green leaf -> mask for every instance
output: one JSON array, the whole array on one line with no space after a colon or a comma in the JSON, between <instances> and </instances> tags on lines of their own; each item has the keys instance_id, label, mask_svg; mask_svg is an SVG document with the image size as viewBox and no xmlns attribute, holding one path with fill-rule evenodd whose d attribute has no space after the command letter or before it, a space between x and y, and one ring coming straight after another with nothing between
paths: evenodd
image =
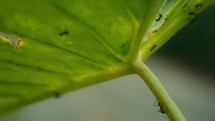
<instances>
[{"instance_id":1,"label":"green leaf","mask_svg":"<svg viewBox=\"0 0 215 121\"><path fill-rule=\"evenodd\" d=\"M141 63L154 53L160 47L172 36L192 19L201 11L213 2L209 0L177 0L135 0L135 2L131 0L37 0L33 1L25 0L7 0L7 2L1 0L0 9L0 101L0 113L52 96L57 96L62 93L105 81L122 76L134 73L140 74L142 78L144 68L148 69ZM146 80L156 80L149 70L150 75L152 79L147 77ZM196 9L195 4L203 5L200 9ZM195 13L194 15L188 15L189 11ZM157 91L152 92L156 95ZM140 66L142 70L138 70Z\"/></svg>"},{"instance_id":2,"label":"green leaf","mask_svg":"<svg viewBox=\"0 0 215 121\"><path fill-rule=\"evenodd\" d=\"M128 0L103 0L99 1L95 0L60 0L41 0L33 1L23 0L19 1L13 0L9 0L6 2L1 2L0 19L0 32L1 30L0 51L0 112L15 108L45 98L90 85L132 73L128 59L131 47L135 43L135 39L140 28L142 22L146 23L151 20L147 14L156 14L156 9L159 10L159 3L149 0L132 2ZM11 39L6 39L3 33L7 33L16 38L19 44L15 46Z\"/></svg>"},{"instance_id":3,"label":"green leaf","mask_svg":"<svg viewBox=\"0 0 215 121\"><path fill-rule=\"evenodd\" d=\"M202 12L205 9L215 4L215 0L179 0L175 1L173 0L169 0L165 5L160 12L163 16L159 23L155 20L154 23L150 28L147 34L144 38L144 40L141 48L142 56L142 61L146 60L149 57L155 52L164 44L175 34L186 25L188 24L192 24L198 17L198 13ZM156 48L153 49L153 51L148 51L149 49L147 48L151 48L156 45Z\"/></svg>"}]
</instances>

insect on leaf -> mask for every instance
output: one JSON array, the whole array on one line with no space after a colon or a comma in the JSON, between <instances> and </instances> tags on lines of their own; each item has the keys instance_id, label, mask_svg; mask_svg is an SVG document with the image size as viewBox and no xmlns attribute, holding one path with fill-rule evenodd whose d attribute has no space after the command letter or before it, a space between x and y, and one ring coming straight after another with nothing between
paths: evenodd
<instances>
[{"instance_id":1,"label":"insect on leaf","mask_svg":"<svg viewBox=\"0 0 215 121\"><path fill-rule=\"evenodd\" d=\"M164 0L135 0L135 2L131 0L32 0L8 0L6 1L0 0L0 86L0 113L6 112L13 109L50 97L58 97L63 93L98 83L129 74L136 73L134 68L138 68L136 63L145 60L150 56L168 40L172 36L185 25L195 16L189 16L188 12L198 13L203 9L199 10L195 7L198 2L197 8L201 8L199 1L205 4L202 8L207 6L213 0L172 0L168 1Z\"/></svg>"},{"instance_id":2,"label":"insect on leaf","mask_svg":"<svg viewBox=\"0 0 215 121\"><path fill-rule=\"evenodd\" d=\"M135 40L141 27L141 23L146 23L153 20L148 15L155 14L159 9L159 3L163 1L156 2L152 0L138 0L135 2L128 0L103 0L99 1L95 0L38 0L34 1L24 0L19 1L13 0L9 0L6 2L1 2L0 13L0 101L0 111L1 113L48 97L87 86L132 73L131 69L128 62L130 55L130 51L135 42Z\"/></svg>"}]
</instances>

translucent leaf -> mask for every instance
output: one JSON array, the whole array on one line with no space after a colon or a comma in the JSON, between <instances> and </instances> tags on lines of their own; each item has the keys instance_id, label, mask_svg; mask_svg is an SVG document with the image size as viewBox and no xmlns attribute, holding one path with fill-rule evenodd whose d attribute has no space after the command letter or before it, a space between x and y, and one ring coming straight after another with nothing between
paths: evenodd
<instances>
[{"instance_id":1,"label":"translucent leaf","mask_svg":"<svg viewBox=\"0 0 215 121\"><path fill-rule=\"evenodd\" d=\"M62 93L80 88L105 81L128 74L135 73L133 70L133 63L139 58L145 60L151 55L174 34L193 18L186 14L190 6L196 5L199 1L195 0L186 1L186 0L171 1L159 0L135 0L135 2L131 0L39 0L30 1L28 0L8 0L6 1L0 0L0 59L0 113L52 96L57 96ZM163 34L173 28L177 28L169 34ZM158 21L160 13L165 17ZM152 31L157 30L160 26L159 32L153 33ZM168 21L165 20L168 13ZM208 4L210 1L203 1ZM178 20L180 23L173 23ZM205 3L203 8L207 6ZM160 38L160 40L155 39Z\"/></svg>"},{"instance_id":2,"label":"translucent leaf","mask_svg":"<svg viewBox=\"0 0 215 121\"><path fill-rule=\"evenodd\" d=\"M131 70L128 61L129 51L134 43L141 24L140 23L149 21L147 14L155 14L155 8L159 9L159 3L151 0L139 0L135 2L128 0L100 0L102 1L92 0L43 0L32 1L24 0L19 1L13 0L9 0L6 2L1 2L0 21L0 32L1 30L0 48L0 112L24 105L51 96L58 95L61 93L104 81L131 73ZM13 41L18 41L18 45L15 45ZM10 34L5 36L3 33ZM11 37L18 39L12 40ZM153 11L148 11L153 8Z\"/></svg>"}]
</instances>

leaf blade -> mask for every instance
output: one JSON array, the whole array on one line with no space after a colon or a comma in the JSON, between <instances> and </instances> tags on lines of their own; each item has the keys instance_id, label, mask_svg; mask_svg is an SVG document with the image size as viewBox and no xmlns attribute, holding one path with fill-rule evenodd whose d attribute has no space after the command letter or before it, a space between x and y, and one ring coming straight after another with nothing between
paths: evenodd
<instances>
[{"instance_id":1,"label":"leaf blade","mask_svg":"<svg viewBox=\"0 0 215 121\"><path fill-rule=\"evenodd\" d=\"M121 0L115 1L103 0L99 3L95 0L90 1L86 0L63 0L59 3L55 0L49 0L45 1L41 0L33 1L23 0L21 1L9 0L1 4L0 19L0 31L6 32L12 36L15 36L21 39L22 43L18 48L11 45L12 43L4 41L4 37L0 35L0 83L0 113L24 105L55 95L101 82L114 78L132 73L132 69L128 60L133 41L136 34L134 31L139 31L138 24L140 20L148 12L148 8L151 4L150 0L140 0L134 3L128 0L122 1ZM41 8L42 5L46 7Z\"/></svg>"}]
</instances>

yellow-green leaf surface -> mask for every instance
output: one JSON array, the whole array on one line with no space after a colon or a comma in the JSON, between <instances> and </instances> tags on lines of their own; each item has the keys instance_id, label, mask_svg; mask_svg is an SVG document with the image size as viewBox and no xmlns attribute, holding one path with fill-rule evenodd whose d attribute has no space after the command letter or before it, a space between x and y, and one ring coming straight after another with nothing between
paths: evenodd
<instances>
[{"instance_id":1,"label":"yellow-green leaf surface","mask_svg":"<svg viewBox=\"0 0 215 121\"><path fill-rule=\"evenodd\" d=\"M193 3L186 0L169 0L171 1L162 0L72 0L0 0L0 113L52 96L57 96L62 93L80 88L132 73L135 73L134 68L136 60L145 60L151 55L174 34L193 18L193 16L188 16L189 7L204 2L199 0L191 0ZM167 31L171 31L174 27L175 23L171 24L175 20L180 21L171 34L163 34ZM161 21L154 21L159 18L159 13L169 17L168 22L163 17ZM186 19L176 19L179 15ZM160 31L153 33L151 29ZM157 41L156 36L162 39ZM187 9L180 10L182 7ZM180 24L181 20L183 24Z\"/></svg>"},{"instance_id":2,"label":"yellow-green leaf surface","mask_svg":"<svg viewBox=\"0 0 215 121\"><path fill-rule=\"evenodd\" d=\"M43 0L8 0L6 1L0 0L0 32L1 30L0 48L0 113L47 97L57 95L66 91L72 90L117 77L131 73L131 70L128 62L129 51L134 43L142 21L146 22L151 20L146 15L150 13L156 13L154 7L160 6L158 1L144 0L138 0L134 2L130 0ZM7 34L11 35L15 40L9 39Z\"/></svg>"}]
</instances>

